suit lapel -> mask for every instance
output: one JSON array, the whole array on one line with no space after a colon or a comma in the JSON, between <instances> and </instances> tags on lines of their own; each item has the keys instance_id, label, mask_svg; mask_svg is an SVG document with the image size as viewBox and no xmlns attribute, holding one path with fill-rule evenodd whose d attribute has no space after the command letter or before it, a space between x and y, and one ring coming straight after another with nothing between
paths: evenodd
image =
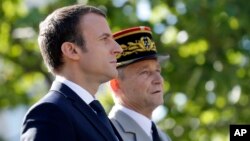
<instances>
[{"instance_id":1,"label":"suit lapel","mask_svg":"<svg viewBox=\"0 0 250 141\"><path fill-rule=\"evenodd\" d=\"M123 140L120 134L117 130L113 124L111 120L109 120L112 127L119 141L123 141Z\"/></svg>"},{"instance_id":2,"label":"suit lapel","mask_svg":"<svg viewBox=\"0 0 250 141\"><path fill-rule=\"evenodd\" d=\"M110 132L99 120L96 115L90 107L85 103L83 104L85 105L75 102L73 103L76 108L86 117L99 132L109 140L112 138L114 140L116 140Z\"/></svg>"},{"instance_id":3,"label":"suit lapel","mask_svg":"<svg viewBox=\"0 0 250 141\"><path fill-rule=\"evenodd\" d=\"M139 140L147 141L151 141L150 137L146 134L142 128L129 116L125 113L119 110L113 108L111 111L112 115L114 115L114 117L121 125L121 126L126 133L130 133L134 134L134 135L136 139L136 141Z\"/></svg>"},{"instance_id":4,"label":"suit lapel","mask_svg":"<svg viewBox=\"0 0 250 141\"><path fill-rule=\"evenodd\" d=\"M115 137L113 137L113 136L110 132L99 120L94 112L79 96L67 86L62 83L58 82L54 82L51 89L60 92L60 94L64 95L67 99L71 101L74 106L81 114L87 118L90 122L98 131L101 134L109 141L112 139L114 141L116 141Z\"/></svg>"}]
</instances>

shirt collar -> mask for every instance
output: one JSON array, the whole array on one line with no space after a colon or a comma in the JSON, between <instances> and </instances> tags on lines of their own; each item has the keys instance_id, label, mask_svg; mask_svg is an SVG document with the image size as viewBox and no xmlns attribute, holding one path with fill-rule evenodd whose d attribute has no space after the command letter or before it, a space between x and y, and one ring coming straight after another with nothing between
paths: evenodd
<instances>
[{"instance_id":1,"label":"shirt collar","mask_svg":"<svg viewBox=\"0 0 250 141\"><path fill-rule=\"evenodd\" d=\"M89 93L89 92L77 84L71 81L66 79L66 78L60 76L56 76L55 82L56 81L60 82L66 85L74 91L85 103L89 104L96 98Z\"/></svg>"}]
</instances>

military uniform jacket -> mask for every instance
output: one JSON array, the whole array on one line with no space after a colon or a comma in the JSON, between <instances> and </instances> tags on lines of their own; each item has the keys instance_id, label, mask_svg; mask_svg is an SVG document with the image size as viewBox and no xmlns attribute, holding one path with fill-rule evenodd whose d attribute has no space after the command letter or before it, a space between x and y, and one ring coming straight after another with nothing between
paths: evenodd
<instances>
[{"instance_id":1,"label":"military uniform jacket","mask_svg":"<svg viewBox=\"0 0 250 141\"><path fill-rule=\"evenodd\" d=\"M121 136L124 141L152 141L152 140L139 125L137 122L128 115L122 111L115 108L111 108L113 109L110 111L109 117ZM171 139L162 131L158 128L157 130L162 141L171 141Z\"/></svg>"}]
</instances>

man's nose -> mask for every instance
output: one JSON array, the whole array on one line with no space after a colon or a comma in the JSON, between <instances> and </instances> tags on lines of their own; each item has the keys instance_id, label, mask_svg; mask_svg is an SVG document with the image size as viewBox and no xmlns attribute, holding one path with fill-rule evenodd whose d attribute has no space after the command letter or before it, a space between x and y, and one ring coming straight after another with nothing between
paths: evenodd
<instances>
[{"instance_id":1,"label":"man's nose","mask_svg":"<svg viewBox=\"0 0 250 141\"><path fill-rule=\"evenodd\" d=\"M119 44L114 40L114 46L115 50L114 48L114 54L119 54L123 52L123 50Z\"/></svg>"}]
</instances>

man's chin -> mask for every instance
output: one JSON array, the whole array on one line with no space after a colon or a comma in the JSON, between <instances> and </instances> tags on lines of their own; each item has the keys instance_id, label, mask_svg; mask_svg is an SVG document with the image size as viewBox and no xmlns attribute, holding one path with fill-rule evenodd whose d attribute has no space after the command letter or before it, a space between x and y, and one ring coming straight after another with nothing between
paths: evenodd
<instances>
[{"instance_id":1,"label":"man's chin","mask_svg":"<svg viewBox=\"0 0 250 141\"><path fill-rule=\"evenodd\" d=\"M105 79L103 83L107 82L113 79L118 77L118 72L117 71L113 71L113 73L110 73L106 75L106 81Z\"/></svg>"}]
</instances>

